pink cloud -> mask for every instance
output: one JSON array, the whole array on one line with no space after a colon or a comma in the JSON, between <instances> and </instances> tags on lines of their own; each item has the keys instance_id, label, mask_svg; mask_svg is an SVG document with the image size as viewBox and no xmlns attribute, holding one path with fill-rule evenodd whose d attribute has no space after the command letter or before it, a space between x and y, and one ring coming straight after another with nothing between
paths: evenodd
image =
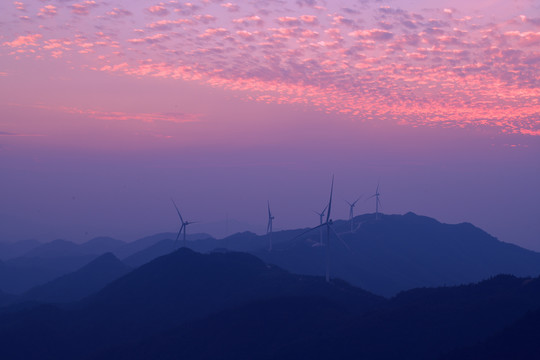
<instances>
[{"instance_id":1,"label":"pink cloud","mask_svg":"<svg viewBox=\"0 0 540 360\"><path fill-rule=\"evenodd\" d=\"M304 30L301 32L301 36L304 38L309 38L314 39L319 37L320 36L318 32L310 30Z\"/></svg>"},{"instance_id":2,"label":"pink cloud","mask_svg":"<svg viewBox=\"0 0 540 360\"><path fill-rule=\"evenodd\" d=\"M161 4L159 5L155 5L148 8L147 7L147 12L148 12L153 15L160 16L165 16L169 14L169 10L162 5Z\"/></svg>"},{"instance_id":3,"label":"pink cloud","mask_svg":"<svg viewBox=\"0 0 540 360\"><path fill-rule=\"evenodd\" d=\"M334 17L333 15L333 21L332 25L337 26L342 26L353 27L353 29L355 25L355 21L349 18L339 15L335 15Z\"/></svg>"},{"instance_id":4,"label":"pink cloud","mask_svg":"<svg viewBox=\"0 0 540 360\"><path fill-rule=\"evenodd\" d=\"M129 16L133 15L132 14L132 12L128 10L118 8L114 8L105 14L113 18L119 18Z\"/></svg>"},{"instance_id":5,"label":"pink cloud","mask_svg":"<svg viewBox=\"0 0 540 360\"><path fill-rule=\"evenodd\" d=\"M242 38L247 41L251 41L254 40L254 37L252 33L244 30L240 30L242 31L237 31L236 34Z\"/></svg>"},{"instance_id":6,"label":"pink cloud","mask_svg":"<svg viewBox=\"0 0 540 360\"><path fill-rule=\"evenodd\" d=\"M25 4L21 2L17 1L14 1L13 3L16 9L20 11L26 11Z\"/></svg>"},{"instance_id":7,"label":"pink cloud","mask_svg":"<svg viewBox=\"0 0 540 360\"><path fill-rule=\"evenodd\" d=\"M87 0L80 3L76 3L71 5L72 11L74 14L81 15L88 15L92 7L93 8L98 6L98 5L95 1L91 0Z\"/></svg>"},{"instance_id":8,"label":"pink cloud","mask_svg":"<svg viewBox=\"0 0 540 360\"><path fill-rule=\"evenodd\" d=\"M30 34L32 35L20 36L19 36L14 40L10 42L4 42L3 45L8 46L14 48L14 47L31 46L38 46L38 45L37 41L43 37L41 34Z\"/></svg>"},{"instance_id":9,"label":"pink cloud","mask_svg":"<svg viewBox=\"0 0 540 360\"><path fill-rule=\"evenodd\" d=\"M229 3L221 4L221 6L222 6L228 10L230 12L237 12L241 9L240 8L237 4L230 3L229 1Z\"/></svg>"},{"instance_id":10,"label":"pink cloud","mask_svg":"<svg viewBox=\"0 0 540 360\"><path fill-rule=\"evenodd\" d=\"M57 13L57 8L53 5L46 5L42 8L41 8L37 15L40 17L51 17L56 15Z\"/></svg>"},{"instance_id":11,"label":"pink cloud","mask_svg":"<svg viewBox=\"0 0 540 360\"><path fill-rule=\"evenodd\" d=\"M539 45L540 43L540 32L525 32L513 31L509 31L504 34L504 35L508 37L517 39L520 46L532 46Z\"/></svg>"},{"instance_id":12,"label":"pink cloud","mask_svg":"<svg viewBox=\"0 0 540 360\"><path fill-rule=\"evenodd\" d=\"M157 30L161 31L165 30L169 30L174 27L177 26L185 24L193 24L193 21L188 19L179 19L175 20L160 20L153 23L147 25L147 27L153 30Z\"/></svg>"},{"instance_id":13,"label":"pink cloud","mask_svg":"<svg viewBox=\"0 0 540 360\"><path fill-rule=\"evenodd\" d=\"M254 16L250 16L241 18L233 19L233 23L238 24L247 25L251 25L255 24L256 25L261 26L265 23L264 22L261 17L260 17L256 15L252 15Z\"/></svg>"},{"instance_id":14,"label":"pink cloud","mask_svg":"<svg viewBox=\"0 0 540 360\"><path fill-rule=\"evenodd\" d=\"M300 20L306 24L313 25L315 25L319 23L317 16L311 15L301 15L300 18Z\"/></svg>"},{"instance_id":15,"label":"pink cloud","mask_svg":"<svg viewBox=\"0 0 540 360\"><path fill-rule=\"evenodd\" d=\"M385 30L377 29L373 29L369 30L359 30L348 33L350 34L348 35L357 38L368 38L374 40L383 41L392 39L394 35L393 33Z\"/></svg>"},{"instance_id":16,"label":"pink cloud","mask_svg":"<svg viewBox=\"0 0 540 360\"><path fill-rule=\"evenodd\" d=\"M171 1L168 3L175 7L174 11L177 13L183 14L184 15L188 15L192 14L201 9L201 6L188 2L181 4L180 3L176 1L176 2Z\"/></svg>"},{"instance_id":17,"label":"pink cloud","mask_svg":"<svg viewBox=\"0 0 540 360\"><path fill-rule=\"evenodd\" d=\"M216 21L216 17L212 16L214 15L209 15L208 14L204 15L194 15L193 18L199 22L204 24L208 24L212 22Z\"/></svg>"},{"instance_id":18,"label":"pink cloud","mask_svg":"<svg viewBox=\"0 0 540 360\"><path fill-rule=\"evenodd\" d=\"M152 44L153 44L165 41L171 38L167 35L162 33L158 33L158 34L153 35L142 38L128 39L127 41L133 44L147 43Z\"/></svg>"},{"instance_id":19,"label":"pink cloud","mask_svg":"<svg viewBox=\"0 0 540 360\"><path fill-rule=\"evenodd\" d=\"M140 77L144 76L198 81L240 93L247 98L268 103L302 103L324 112L333 112L354 117L377 117L402 118L404 123L493 124L510 132L511 125L534 132L539 128L529 124L538 118L538 74L540 36L533 18L525 16L498 22L478 17L455 17L460 11L439 9L418 14L403 10L366 3L348 9L326 2L330 10L313 10L321 4L314 2L287 2L287 9L276 6L277 2L241 2L241 11L232 16L227 10L236 9L232 1L203 1L196 5L174 0L165 0L144 10L126 3L126 11L111 6L86 29L70 17L69 23L19 22L12 38L2 38L4 50L14 56L21 52L35 51L35 58L46 56L60 57L68 51L79 51L77 62L72 59L69 66ZM115 17L133 15L128 22L110 20ZM78 1L76 5L87 4L86 11L94 1ZM65 27L76 30L73 34L65 34ZM151 19L147 14L171 17ZM19 14L15 7L10 7L16 19ZM132 29L137 35L127 36ZM511 114L518 107L520 114Z\"/></svg>"},{"instance_id":20,"label":"pink cloud","mask_svg":"<svg viewBox=\"0 0 540 360\"><path fill-rule=\"evenodd\" d=\"M67 113L85 115L99 120L120 121L130 121L153 122L168 122L177 123L196 122L200 120L201 115L192 113L149 113L133 112L111 111L104 111L92 109L73 107L59 107L55 108L48 106L39 106L39 108L58 110ZM11 135L11 133L6 133L7 135Z\"/></svg>"},{"instance_id":21,"label":"pink cloud","mask_svg":"<svg viewBox=\"0 0 540 360\"><path fill-rule=\"evenodd\" d=\"M285 16L287 17L280 17L277 19L278 23L289 26L297 26L301 25L301 23L299 19L295 17Z\"/></svg>"},{"instance_id":22,"label":"pink cloud","mask_svg":"<svg viewBox=\"0 0 540 360\"><path fill-rule=\"evenodd\" d=\"M203 34L199 35L199 37L204 38L216 36L223 36L228 34L230 32L225 28L208 28L210 29L206 29Z\"/></svg>"}]
</instances>

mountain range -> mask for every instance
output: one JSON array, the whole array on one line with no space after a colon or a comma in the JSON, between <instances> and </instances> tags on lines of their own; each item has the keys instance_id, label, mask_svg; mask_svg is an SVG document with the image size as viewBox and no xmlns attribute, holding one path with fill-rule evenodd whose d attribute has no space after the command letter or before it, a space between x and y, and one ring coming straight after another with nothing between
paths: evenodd
<instances>
[{"instance_id":1,"label":"mountain range","mask_svg":"<svg viewBox=\"0 0 540 360\"><path fill-rule=\"evenodd\" d=\"M489 344L518 344L531 350L538 341L540 323L531 321L540 308L540 278L521 278L509 275L499 275L476 284L408 290L386 299L336 279L328 283L321 277L292 274L246 253L231 252L197 253L187 249L181 249L167 255L159 257L113 281L96 293L81 300L64 305L36 305L0 312L0 336L3 340L0 357L8 359L223 359L295 359L300 358L381 359L456 359L463 354L477 354L476 359L488 359ZM505 333L522 334L526 328L530 337L521 338L517 335L506 337ZM533 358L526 353L520 359Z\"/></svg>"},{"instance_id":2,"label":"mountain range","mask_svg":"<svg viewBox=\"0 0 540 360\"><path fill-rule=\"evenodd\" d=\"M21 294L36 286L42 285L59 277L68 274L81 268L101 255L110 252L119 258L124 259L165 239L170 239L176 236L172 233L160 233L133 241L128 243L108 237L98 237L81 244L77 244L70 241L59 239L46 243L40 243L36 241L22 241L23 245L16 245L19 243L0 243L1 249L6 250L5 260L0 263L0 289L8 293ZM190 234L187 238L191 241L207 238L207 234ZM174 246L170 246L169 252L173 250ZM23 252L23 248L28 250Z\"/></svg>"},{"instance_id":3,"label":"mountain range","mask_svg":"<svg viewBox=\"0 0 540 360\"><path fill-rule=\"evenodd\" d=\"M76 271L62 276L42 285L34 287L20 296L16 301L32 301L52 303L66 303L76 301L88 296L100 290L114 280L128 273L132 269L117 258L111 253L105 253Z\"/></svg>"}]
</instances>

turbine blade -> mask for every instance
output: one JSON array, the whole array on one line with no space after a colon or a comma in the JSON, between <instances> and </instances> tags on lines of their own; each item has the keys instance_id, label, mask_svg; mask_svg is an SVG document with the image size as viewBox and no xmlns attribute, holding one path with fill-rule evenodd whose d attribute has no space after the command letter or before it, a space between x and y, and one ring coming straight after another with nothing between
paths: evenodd
<instances>
[{"instance_id":1,"label":"turbine blade","mask_svg":"<svg viewBox=\"0 0 540 360\"><path fill-rule=\"evenodd\" d=\"M271 217L271 213L270 208L269 201L267 202L268 204L268 215L270 219Z\"/></svg>"},{"instance_id":2,"label":"turbine blade","mask_svg":"<svg viewBox=\"0 0 540 360\"><path fill-rule=\"evenodd\" d=\"M327 204L321 213L323 216L324 214L328 207L328 206Z\"/></svg>"},{"instance_id":3,"label":"turbine blade","mask_svg":"<svg viewBox=\"0 0 540 360\"><path fill-rule=\"evenodd\" d=\"M181 227L179 231L175 240L175 246L181 234L183 227Z\"/></svg>"},{"instance_id":4,"label":"turbine blade","mask_svg":"<svg viewBox=\"0 0 540 360\"><path fill-rule=\"evenodd\" d=\"M343 244L349 251L351 251L350 247L348 245L338 234L333 227L334 226L328 226L330 227L332 231L335 235Z\"/></svg>"},{"instance_id":5,"label":"turbine blade","mask_svg":"<svg viewBox=\"0 0 540 360\"><path fill-rule=\"evenodd\" d=\"M324 223L317 226L304 231L298 235L293 238L292 240L297 240L295 239L299 238L309 232L317 229L327 224L325 223Z\"/></svg>"},{"instance_id":6,"label":"turbine blade","mask_svg":"<svg viewBox=\"0 0 540 360\"><path fill-rule=\"evenodd\" d=\"M352 204L353 205L354 205L361 199L362 195L358 197Z\"/></svg>"},{"instance_id":7,"label":"turbine blade","mask_svg":"<svg viewBox=\"0 0 540 360\"><path fill-rule=\"evenodd\" d=\"M183 223L179 231L175 240L175 244L177 242L181 234L183 229L184 229L185 225Z\"/></svg>"},{"instance_id":8,"label":"turbine blade","mask_svg":"<svg viewBox=\"0 0 540 360\"><path fill-rule=\"evenodd\" d=\"M170 200L174 203L173 204L175 207L179 217L183 225L184 223L184 221L182 217L178 208L173 199Z\"/></svg>"},{"instance_id":9,"label":"turbine blade","mask_svg":"<svg viewBox=\"0 0 540 360\"><path fill-rule=\"evenodd\" d=\"M331 213L331 209L333 193L334 178L334 174L332 177L331 189L330 196L330 197L328 205L328 210L326 222L327 223L329 222Z\"/></svg>"}]
</instances>

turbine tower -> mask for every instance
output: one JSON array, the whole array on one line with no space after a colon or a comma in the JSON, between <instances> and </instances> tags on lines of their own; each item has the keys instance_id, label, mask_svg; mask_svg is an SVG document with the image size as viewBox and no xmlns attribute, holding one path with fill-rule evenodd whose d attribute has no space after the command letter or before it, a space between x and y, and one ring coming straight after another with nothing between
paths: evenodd
<instances>
[{"instance_id":1,"label":"turbine tower","mask_svg":"<svg viewBox=\"0 0 540 360\"><path fill-rule=\"evenodd\" d=\"M347 201L346 201L350 208L349 215L349 219L351 228L351 232L353 232L354 226L354 208L357 202L360 200L361 196L351 203Z\"/></svg>"},{"instance_id":2,"label":"turbine tower","mask_svg":"<svg viewBox=\"0 0 540 360\"><path fill-rule=\"evenodd\" d=\"M272 228L274 217L275 216L272 216L270 208L269 201L268 202L268 218L267 231L267 235L269 239L269 251L272 251Z\"/></svg>"},{"instance_id":3,"label":"turbine tower","mask_svg":"<svg viewBox=\"0 0 540 360\"><path fill-rule=\"evenodd\" d=\"M330 282L330 274L329 270L330 256L330 233L332 232L343 244L350 252L350 249L346 242L341 238L335 230L333 226L333 220L329 217L331 216L331 212L333 193L334 175L332 179L330 195L329 201L327 207L328 211L326 215L326 221L315 227L307 230L296 236L293 240L300 237L309 232L318 228L326 227L327 236L326 239L327 239L325 249L325 268L326 266L325 276L326 282Z\"/></svg>"},{"instance_id":4,"label":"turbine tower","mask_svg":"<svg viewBox=\"0 0 540 360\"><path fill-rule=\"evenodd\" d=\"M379 218L379 206L381 206L379 188L379 183L378 181L375 194L374 194L367 199L370 199L375 197L376 201L376 208L375 219L378 220Z\"/></svg>"},{"instance_id":5,"label":"turbine tower","mask_svg":"<svg viewBox=\"0 0 540 360\"><path fill-rule=\"evenodd\" d=\"M319 215L320 223L319 225L322 226L323 222L323 218L327 208L328 208L328 204L320 213L316 211L313 212ZM320 237L320 241L319 243L322 247L323 243L323 233L322 228L319 228Z\"/></svg>"},{"instance_id":6,"label":"turbine tower","mask_svg":"<svg viewBox=\"0 0 540 360\"><path fill-rule=\"evenodd\" d=\"M179 217L181 222L181 226L179 231L175 240L175 249L178 240L182 232L183 234L183 247L186 247L186 229L188 225L195 223L195 222L184 221L184 220L177 206L174 201L174 200L171 199Z\"/></svg>"}]
</instances>

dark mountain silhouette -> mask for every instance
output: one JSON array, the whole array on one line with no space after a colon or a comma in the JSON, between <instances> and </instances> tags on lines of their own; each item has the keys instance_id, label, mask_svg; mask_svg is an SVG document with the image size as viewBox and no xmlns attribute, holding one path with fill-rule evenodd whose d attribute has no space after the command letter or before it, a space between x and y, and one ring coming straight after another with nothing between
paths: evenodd
<instances>
[{"instance_id":1,"label":"dark mountain silhouette","mask_svg":"<svg viewBox=\"0 0 540 360\"><path fill-rule=\"evenodd\" d=\"M484 341L470 347L463 349L456 350L447 355L442 357L441 360L496 360L519 359L529 359L531 360L540 359L540 310L528 311L524 316L500 332Z\"/></svg>"},{"instance_id":2,"label":"dark mountain silhouette","mask_svg":"<svg viewBox=\"0 0 540 360\"><path fill-rule=\"evenodd\" d=\"M322 332L326 333L339 328L343 323L347 323L354 314L328 299L316 297L284 297L275 299L256 301L241 307L223 311L208 318L152 336L136 344L132 343L108 349L94 354L88 359L119 359L145 359L150 353L153 359L279 359L276 355L283 346L291 346L301 339L316 337ZM296 359L319 358L310 354L309 352Z\"/></svg>"},{"instance_id":3,"label":"dark mountain silhouette","mask_svg":"<svg viewBox=\"0 0 540 360\"><path fill-rule=\"evenodd\" d=\"M0 242L0 260L6 260L20 256L37 247L41 245L42 243L36 240L32 239L33 240L24 240L13 242Z\"/></svg>"},{"instance_id":4,"label":"dark mountain silhouette","mask_svg":"<svg viewBox=\"0 0 540 360\"><path fill-rule=\"evenodd\" d=\"M467 223L454 225L444 224L430 218L409 213L403 215L384 215L376 222L372 213L356 217L354 222L361 225L351 234L349 221L334 221L334 227L350 248L351 252L335 237L331 237L331 276L341 278L353 284L378 294L390 296L407 289L428 286L455 285L480 281L501 273L513 274L519 276L537 276L540 272L540 254L517 246L499 241L482 230ZM276 242L272 252L258 250L252 253L269 262L295 273L315 275L323 275L325 270L324 261L325 247L317 246L320 237L318 228L294 240ZM273 238L279 238L278 232ZM296 234L302 233L299 229Z\"/></svg>"},{"instance_id":5,"label":"dark mountain silhouette","mask_svg":"<svg viewBox=\"0 0 540 360\"><path fill-rule=\"evenodd\" d=\"M109 252L113 252L127 244L123 241L119 240L109 237L96 237L86 242L79 245L79 246L85 253L90 254L103 254Z\"/></svg>"},{"instance_id":6,"label":"dark mountain silhouette","mask_svg":"<svg viewBox=\"0 0 540 360\"><path fill-rule=\"evenodd\" d=\"M253 301L293 297L325 298L352 313L361 313L384 303L384 299L340 282L328 284L321 278L294 275L273 266L269 266L252 255L240 253L216 253L205 255L186 249L181 249L173 253L156 259L108 285L98 293L87 298L70 310L47 306L36 307L22 312L0 315L0 336L7 345L0 348L0 357L12 359L74 359L81 358L92 352L125 342L136 340L196 319L204 318L213 313L232 307L243 306Z\"/></svg>"},{"instance_id":7,"label":"dark mountain silhouette","mask_svg":"<svg viewBox=\"0 0 540 360\"><path fill-rule=\"evenodd\" d=\"M4 293L1 289L0 291L0 307L3 306L10 304L16 297L12 295Z\"/></svg>"},{"instance_id":8,"label":"dark mountain silhouette","mask_svg":"<svg viewBox=\"0 0 540 360\"><path fill-rule=\"evenodd\" d=\"M442 354L465 344L474 344L499 331L519 318L529 310L540 307L540 279L522 279L511 276L499 276L479 284L446 288L420 289L402 293L374 310L355 315L336 304L320 298L282 298L272 301L257 301L237 308L225 310L217 314L159 334L138 342L116 347L96 354L95 359L143 359L150 355L156 359L255 359L296 359L300 358L319 359L436 359ZM515 337L516 344L528 343L529 348L539 348L538 344ZM540 326L526 317L522 321L537 330ZM499 359L533 359L529 357L506 356ZM537 335L523 337L529 340ZM451 359L464 359L458 356Z\"/></svg>"},{"instance_id":9,"label":"dark mountain silhouette","mask_svg":"<svg viewBox=\"0 0 540 360\"><path fill-rule=\"evenodd\" d=\"M379 303L383 299L341 282L338 288L335 284L327 284L320 278L293 275L281 269L266 264L254 256L244 253L222 253L200 254L184 248L168 255L160 257L112 283L97 294L86 300L94 306L117 307L123 311L138 313L138 308L150 306L154 308L152 316L154 320L161 318L166 322L176 317L182 321L196 317L198 313L205 314L229 306L233 306L253 300L288 295L324 295L350 302L358 302L359 307Z\"/></svg>"},{"instance_id":10,"label":"dark mountain silhouette","mask_svg":"<svg viewBox=\"0 0 540 360\"><path fill-rule=\"evenodd\" d=\"M4 344L0 349L0 357L12 359L178 359L273 359L324 358L385 360L390 359L432 359L485 341L540 307L540 278L519 278L508 275L497 276L477 284L449 287L413 289L386 300L337 280L327 283L320 277L294 275L263 262L252 255L227 252L200 254L187 249L180 250L158 258L111 283L98 293L66 308L39 306L0 314L0 335Z\"/></svg>"},{"instance_id":11,"label":"dark mountain silhouette","mask_svg":"<svg viewBox=\"0 0 540 360\"><path fill-rule=\"evenodd\" d=\"M21 296L17 301L33 301L59 303L71 302L79 300L100 290L107 284L128 273L131 269L114 256L112 253L105 253L75 272L64 275L43 285L31 289Z\"/></svg>"}]
</instances>

